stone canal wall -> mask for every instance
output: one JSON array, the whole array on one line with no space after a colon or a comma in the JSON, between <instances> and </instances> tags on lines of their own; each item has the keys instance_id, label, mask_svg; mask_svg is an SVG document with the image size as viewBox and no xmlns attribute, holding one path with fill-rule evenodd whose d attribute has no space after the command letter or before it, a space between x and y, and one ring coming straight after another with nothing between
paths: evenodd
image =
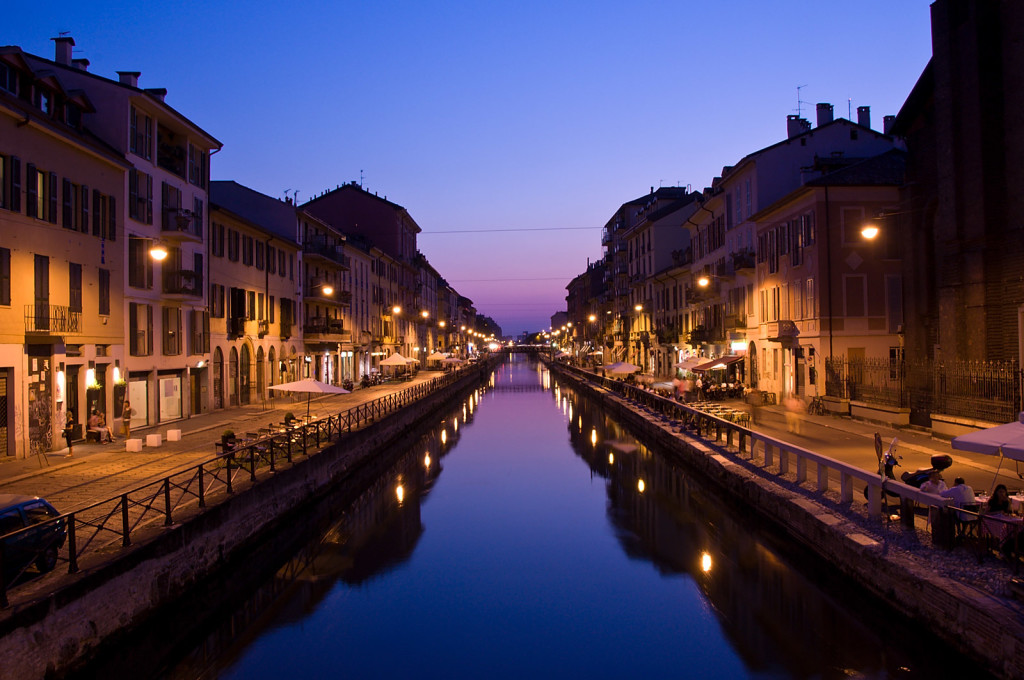
<instances>
[{"instance_id":1,"label":"stone canal wall","mask_svg":"<svg viewBox=\"0 0 1024 680\"><path fill-rule=\"evenodd\" d=\"M931 630L949 645L984 665L989 673L1008 678L1024 678L1024 624L1018 604L990 595L978 589L939 574L924 560L907 554L888 542L880 521L874 529L851 510L845 514L836 504L819 502L814 492L805 492L796 485L780 484L773 475L758 474L756 466L720 445L679 430L670 423L643 410L617 394L552 364L550 369L580 392L602 403L607 413L634 429L640 439L678 457L741 506L746 506L778 527L786 535L822 557L848 577L910 619Z\"/></svg>"},{"instance_id":2,"label":"stone canal wall","mask_svg":"<svg viewBox=\"0 0 1024 680\"><path fill-rule=\"evenodd\" d=\"M277 472L174 525L157 531L153 537L128 548L114 548L110 559L69 577L47 596L0 612L0 679L62 677L112 645L128 631L148 621L152 615L228 565L267 532L279 527L281 520L298 507L313 501L355 472L384 459L391 444L475 386L490 372L494 364L486 362L465 371L465 378L371 424L341 437L340 441Z\"/></svg>"}]
</instances>

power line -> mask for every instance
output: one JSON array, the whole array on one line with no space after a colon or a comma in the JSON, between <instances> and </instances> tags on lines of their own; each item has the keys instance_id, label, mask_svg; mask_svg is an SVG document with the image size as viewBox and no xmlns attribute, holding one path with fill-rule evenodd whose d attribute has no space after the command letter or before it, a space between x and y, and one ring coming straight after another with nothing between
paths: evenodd
<instances>
[{"instance_id":1,"label":"power line","mask_svg":"<svg viewBox=\"0 0 1024 680\"><path fill-rule=\"evenodd\" d=\"M572 276L567 276L563 277L547 277L525 278L498 278L476 279L449 279L447 280L454 283L475 282L494 282L517 281L567 281L572 279Z\"/></svg>"},{"instance_id":2,"label":"power line","mask_svg":"<svg viewBox=\"0 0 1024 680\"><path fill-rule=\"evenodd\" d=\"M487 233L514 232L543 231L576 230L592 230L601 229L604 227L550 227L546 228L518 228L484 229L421 231L418 236L438 234Z\"/></svg>"}]
</instances>

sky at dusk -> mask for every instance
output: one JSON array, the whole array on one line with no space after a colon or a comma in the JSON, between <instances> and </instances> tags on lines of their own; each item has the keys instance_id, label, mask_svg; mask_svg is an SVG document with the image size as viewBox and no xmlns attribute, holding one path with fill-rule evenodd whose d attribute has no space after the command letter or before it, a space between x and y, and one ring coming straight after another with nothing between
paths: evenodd
<instances>
[{"instance_id":1,"label":"sky at dusk","mask_svg":"<svg viewBox=\"0 0 1024 680\"><path fill-rule=\"evenodd\" d=\"M816 102L832 102L837 118L870 105L873 128L882 129L882 116L897 113L931 55L929 8L927 0L639 2L608 1L420 2L95 2L8 2L0 30L0 43L53 59L53 37L64 31L76 40L74 57L90 59L89 71L116 80L116 71L142 71L138 86L168 89L166 101L225 145L210 163L213 179L231 179L279 199L297 190L299 202L352 180L406 208L422 229L418 246L442 276L511 334L547 327L551 313L565 309L566 283L601 256L600 230L619 205L659 186L707 187L724 166L786 137L786 116L800 110L814 124Z\"/></svg>"}]
</instances>

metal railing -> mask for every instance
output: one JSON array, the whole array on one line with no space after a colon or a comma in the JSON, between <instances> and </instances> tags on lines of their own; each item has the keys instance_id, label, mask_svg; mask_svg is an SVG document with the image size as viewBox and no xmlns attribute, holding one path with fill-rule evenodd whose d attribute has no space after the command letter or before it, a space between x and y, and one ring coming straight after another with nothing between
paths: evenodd
<instances>
[{"instance_id":1,"label":"metal railing","mask_svg":"<svg viewBox=\"0 0 1024 680\"><path fill-rule=\"evenodd\" d=\"M267 477L284 464L290 464L297 458L315 454L324 447L338 442L342 435L372 423L425 397L451 387L474 368L466 367L323 418L277 432L264 432L256 437L188 468L107 499L0 537L0 607L8 606L7 590L35 561L47 547L40 546L39 551L9 578L4 569L3 545L31 532L45 531L52 525L66 527L66 542L58 554L58 563L67 564L68 574L80 571L83 561L109 556L110 551L130 546L159 528L170 526L191 508L203 508L237 492L240 486L259 484L261 471Z\"/></svg>"},{"instance_id":2,"label":"metal railing","mask_svg":"<svg viewBox=\"0 0 1024 680\"><path fill-rule=\"evenodd\" d=\"M81 312L74 311L68 306L56 305L45 303L41 303L24 306L25 333L49 333L65 335L70 334L78 334L82 332L81 319Z\"/></svg>"},{"instance_id":3,"label":"metal railing","mask_svg":"<svg viewBox=\"0 0 1024 680\"><path fill-rule=\"evenodd\" d=\"M879 358L852 359L839 356L826 358L826 394L840 398L995 422L1011 422L1024 407L1024 372L1016 362L994 362L918 359L903 360Z\"/></svg>"},{"instance_id":4,"label":"metal railing","mask_svg":"<svg viewBox=\"0 0 1024 680\"><path fill-rule=\"evenodd\" d=\"M853 503L855 486L865 490L869 518L882 518L883 493L927 506L947 506L952 501L922 492L917 488L883 476L876 471L869 471L753 430L747 426L664 397L622 381L609 379L571 365L550 363L551 369L571 374L616 393L643 408L651 410L675 422L682 429L697 435L745 458L767 474L780 477L794 473L797 485L804 485L814 473L813 489L803 488L812 495L823 496L834 483L833 476L838 480L841 503ZM904 522L913 521L913 515L900 514Z\"/></svg>"}]
</instances>

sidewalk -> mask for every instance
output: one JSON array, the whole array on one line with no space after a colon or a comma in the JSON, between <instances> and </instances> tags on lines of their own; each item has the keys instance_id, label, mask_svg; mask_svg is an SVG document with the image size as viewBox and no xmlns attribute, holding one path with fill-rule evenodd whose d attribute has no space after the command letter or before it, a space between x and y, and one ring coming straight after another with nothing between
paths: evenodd
<instances>
[{"instance_id":1,"label":"sidewalk","mask_svg":"<svg viewBox=\"0 0 1024 680\"><path fill-rule=\"evenodd\" d=\"M24 494L44 497L65 513L88 502L119 493L117 489L154 475L162 475L174 468L185 467L216 455L215 442L219 441L224 430L230 429L238 433L252 432L282 422L286 413L291 412L298 416L305 415L307 407L306 394L279 396L271 403L239 407L196 415L189 418L133 429L131 438L142 438L145 445L146 434L161 434L163 441L160 447L143 447L142 452L126 452L123 435L113 443L104 444L77 442L73 445L73 457L66 457L67 448L22 459L7 457L0 459L0 493ZM310 411L313 416L333 414L430 380L441 375L439 371L421 371L411 381L355 389L352 393L339 395L312 395ZM166 441L169 429L181 429L181 441Z\"/></svg>"}]
</instances>

